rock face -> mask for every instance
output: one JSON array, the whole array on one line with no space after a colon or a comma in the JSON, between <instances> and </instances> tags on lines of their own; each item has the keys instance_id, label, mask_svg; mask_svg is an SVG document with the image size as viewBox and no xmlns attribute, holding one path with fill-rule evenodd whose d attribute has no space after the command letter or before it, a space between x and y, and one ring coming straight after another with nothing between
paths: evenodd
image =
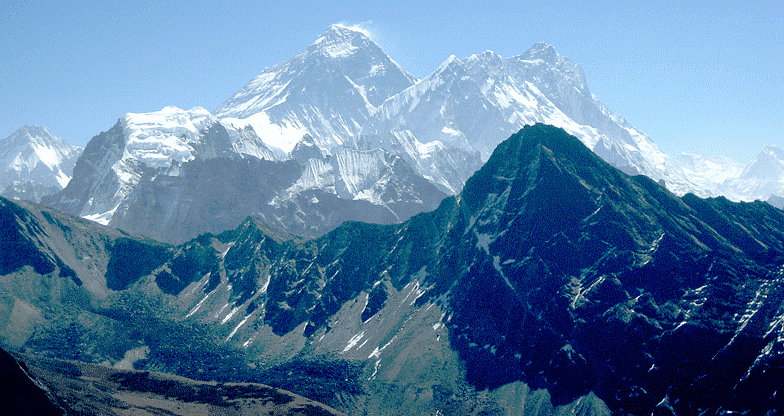
<instances>
[{"instance_id":1,"label":"rock face","mask_svg":"<svg viewBox=\"0 0 784 416\"><path fill-rule=\"evenodd\" d=\"M784 197L775 196L771 196L766 202L778 208L783 209L784 209Z\"/></svg>"},{"instance_id":2,"label":"rock face","mask_svg":"<svg viewBox=\"0 0 784 416\"><path fill-rule=\"evenodd\" d=\"M207 234L179 246L163 245L107 229L30 204L2 203L4 252L30 253L2 260L4 346L85 361L120 363L142 347L149 351L133 367L210 380L263 382L297 392L349 413L386 414L404 408L413 413L556 414L703 414L780 412L784 403L776 391L783 375L784 345L784 212L765 203L733 203L723 198L677 197L645 176L628 176L600 159L577 139L560 129L539 124L527 127L500 144L484 166L470 178L459 196L446 198L436 210L390 226L349 222L318 238L304 241L248 217L237 229L216 235Z\"/></svg>"},{"instance_id":3,"label":"rock face","mask_svg":"<svg viewBox=\"0 0 784 416\"><path fill-rule=\"evenodd\" d=\"M171 243L181 243L207 231L215 233L238 226L245 217L253 215L263 219L273 226L305 236L321 235L349 219L380 223L400 222L419 212L434 209L445 195L429 182L418 175L400 158L386 151L344 149L333 155L324 156L310 139L300 143L288 160L277 160L251 128L226 127L205 110L198 108L185 111L170 106L158 112L126 115L111 129L92 139L74 170L74 179L63 191L44 199L44 203L60 210L105 224Z\"/></svg>"},{"instance_id":4,"label":"rock face","mask_svg":"<svg viewBox=\"0 0 784 416\"><path fill-rule=\"evenodd\" d=\"M204 161L194 161L184 165L179 176L149 175L142 178L134 191L116 213L108 225L136 232L167 242L183 242L203 232L217 233L237 226L250 214L282 230L308 237L324 234L348 220L358 220L375 223L389 223L400 222L420 212L435 208L445 195L426 180L417 175L400 158L383 151L367 152L345 149L332 157L308 160L304 165L293 160L281 161L216 159Z\"/></svg>"},{"instance_id":5,"label":"rock face","mask_svg":"<svg viewBox=\"0 0 784 416\"><path fill-rule=\"evenodd\" d=\"M44 196L57 192L66 186L70 180L75 163L80 154L82 149L71 146L61 138L55 136L42 126L24 126L4 139L0 140L0 188L2 195L11 198L38 201Z\"/></svg>"},{"instance_id":6,"label":"rock face","mask_svg":"<svg viewBox=\"0 0 784 416\"><path fill-rule=\"evenodd\" d=\"M74 169L74 180L59 194L46 199L44 203L69 213L107 224L112 221L114 215L128 199L143 178L161 175L179 177L181 167L190 161L220 158L237 158L272 159L272 154L251 130L235 129L226 129L205 110L197 107L186 111L173 107L167 107L158 112L135 114L130 113L120 119L113 128L94 137L88 144Z\"/></svg>"}]
</instances>

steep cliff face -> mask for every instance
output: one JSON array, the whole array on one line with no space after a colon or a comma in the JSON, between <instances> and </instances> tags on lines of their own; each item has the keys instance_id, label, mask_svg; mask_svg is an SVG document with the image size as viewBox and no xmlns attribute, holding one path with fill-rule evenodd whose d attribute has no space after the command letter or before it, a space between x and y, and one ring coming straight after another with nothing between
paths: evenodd
<instances>
[{"instance_id":1,"label":"steep cliff face","mask_svg":"<svg viewBox=\"0 0 784 416\"><path fill-rule=\"evenodd\" d=\"M345 148L331 155L322 153L310 136L298 145L287 158L278 161L251 127L236 128L219 122L205 110L198 108L185 111L170 106L158 112L126 115L112 129L92 138L74 170L74 178L65 189L44 199L44 204L97 222L171 243L181 243L206 232L217 232L236 227L247 215L254 215L279 228L310 237L320 235L351 219L377 223L401 222L420 212L434 209L445 194L410 168L403 159L379 148L360 150Z\"/></svg>"},{"instance_id":2,"label":"steep cliff face","mask_svg":"<svg viewBox=\"0 0 784 416\"><path fill-rule=\"evenodd\" d=\"M59 193L48 198L43 199L43 203L74 215L83 216L108 224L115 207L129 191L129 185L135 184L139 176L137 163L122 163L125 140L122 125L119 121L115 126L93 138L87 145L82 155L74 168L74 178L64 190ZM119 168L123 168L122 174L118 173Z\"/></svg>"},{"instance_id":3,"label":"steep cliff face","mask_svg":"<svg viewBox=\"0 0 784 416\"><path fill-rule=\"evenodd\" d=\"M322 235L349 220L384 224L404 221L411 216L434 208L445 195L426 180L417 175L400 158L382 151L364 152L345 149L333 157L321 159L313 158L301 164L294 160L276 161L219 158L208 160L196 160L183 165L178 176L145 174L127 197L118 207L108 225L172 243L180 243L206 232L216 233L236 227L249 215L258 217L276 228L307 237Z\"/></svg>"},{"instance_id":4,"label":"steep cliff face","mask_svg":"<svg viewBox=\"0 0 784 416\"><path fill-rule=\"evenodd\" d=\"M717 414L727 411L761 414L784 405L776 393L782 360L784 309L784 212L762 202L736 204L724 199L678 198L645 176L629 176L609 165L563 130L543 125L528 126L502 143L457 197L446 198L436 210L390 226L349 222L318 238L305 240L277 231L250 217L236 229L216 235L207 234L180 246L166 246L96 228L82 233L91 235L80 256L101 259L88 271L72 267L83 287L51 255L42 255L50 267L38 270L27 262L8 264L4 285L8 297L6 317L39 329L16 333L15 345L40 352L67 351L92 361L120 362L124 353L144 346L150 350L136 368L163 370L193 377L218 379L267 377L292 390L307 391L317 399L347 411L390 412L403 406L416 412L580 414L632 413ZM72 243L61 243L66 218L29 204L24 208L8 203L2 214L17 224L18 240L31 242L31 252L57 252L62 264L71 264ZM91 291L81 273L92 272L101 291ZM330 385L334 395L312 391L319 383ZM41 284L20 291L32 279Z\"/></svg>"},{"instance_id":5,"label":"steep cliff face","mask_svg":"<svg viewBox=\"0 0 784 416\"><path fill-rule=\"evenodd\" d=\"M89 142L74 168L74 178L64 190L57 194L45 198L44 203L66 212L93 220L103 224L109 224L118 210L128 199L143 179L160 175L174 177L180 176L182 165L194 160L209 160L217 158L242 159L272 159L273 155L252 130L227 128L219 123L206 110L197 107L186 111L171 106L156 112L124 115L111 129L96 136Z\"/></svg>"}]
</instances>

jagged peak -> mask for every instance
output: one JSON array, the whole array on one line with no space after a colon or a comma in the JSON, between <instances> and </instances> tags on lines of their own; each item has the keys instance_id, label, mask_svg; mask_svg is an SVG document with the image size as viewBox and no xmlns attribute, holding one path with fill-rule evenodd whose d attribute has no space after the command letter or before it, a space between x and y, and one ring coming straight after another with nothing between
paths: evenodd
<instances>
[{"instance_id":1,"label":"jagged peak","mask_svg":"<svg viewBox=\"0 0 784 416\"><path fill-rule=\"evenodd\" d=\"M597 156L578 139L561 128L539 123L523 127L520 131L498 145L484 166L467 181L461 195L472 207L478 206L484 198L498 186L496 177L518 177L521 171L527 170L536 171L540 161L544 158L554 161L559 165L566 161L569 165L580 166L581 170L597 168L614 170Z\"/></svg>"},{"instance_id":2,"label":"jagged peak","mask_svg":"<svg viewBox=\"0 0 784 416\"><path fill-rule=\"evenodd\" d=\"M362 37L370 39L370 32L356 25L350 26L342 23L338 23L330 26L321 36L322 38L328 36L333 36L356 37Z\"/></svg>"},{"instance_id":3,"label":"jagged peak","mask_svg":"<svg viewBox=\"0 0 784 416\"><path fill-rule=\"evenodd\" d=\"M749 165L748 168L752 168L758 165L772 165L770 164L779 165L784 165L784 149L778 146L770 145L764 147L755 157Z\"/></svg>"},{"instance_id":4,"label":"jagged peak","mask_svg":"<svg viewBox=\"0 0 784 416\"><path fill-rule=\"evenodd\" d=\"M295 160L303 164L307 163L308 160L313 158L322 159L324 158L324 156L314 139L310 134L305 134L289 153L288 158Z\"/></svg>"},{"instance_id":5,"label":"jagged peak","mask_svg":"<svg viewBox=\"0 0 784 416\"><path fill-rule=\"evenodd\" d=\"M762 156L773 157L780 160L784 160L784 149L778 146L773 145L769 145L764 147L758 154L758 156Z\"/></svg>"},{"instance_id":6,"label":"jagged peak","mask_svg":"<svg viewBox=\"0 0 784 416\"><path fill-rule=\"evenodd\" d=\"M484 71L489 71L489 73L495 73L504 67L504 58L500 55L490 50L488 50L480 54L474 54L464 60L467 69L474 75L475 75Z\"/></svg>"},{"instance_id":7,"label":"jagged peak","mask_svg":"<svg viewBox=\"0 0 784 416\"><path fill-rule=\"evenodd\" d=\"M435 72L435 74L443 72L448 69L453 69L456 67L463 67L465 63L461 59L454 55L450 55L439 67Z\"/></svg>"},{"instance_id":8,"label":"jagged peak","mask_svg":"<svg viewBox=\"0 0 784 416\"><path fill-rule=\"evenodd\" d=\"M546 62L552 63L556 62L560 57L556 50L552 45L542 42L538 42L533 45L530 49L522 55L528 57L531 59L541 59Z\"/></svg>"},{"instance_id":9,"label":"jagged peak","mask_svg":"<svg viewBox=\"0 0 784 416\"><path fill-rule=\"evenodd\" d=\"M312 146L316 145L316 144L315 140L312 135L308 134L304 134L306 135L303 135L299 143L298 144L306 145L308 146Z\"/></svg>"},{"instance_id":10,"label":"jagged peak","mask_svg":"<svg viewBox=\"0 0 784 416\"><path fill-rule=\"evenodd\" d=\"M6 146L11 145L34 145L48 147L52 146L60 148L67 147L79 149L71 145L61 138L51 133L46 127L38 125L24 125L18 129L13 133L2 140Z\"/></svg>"},{"instance_id":11,"label":"jagged peak","mask_svg":"<svg viewBox=\"0 0 784 416\"><path fill-rule=\"evenodd\" d=\"M784 172L784 151L781 147L775 146L765 146L745 168L741 174L742 178L754 177L758 179L765 178L779 178Z\"/></svg>"},{"instance_id":12,"label":"jagged peak","mask_svg":"<svg viewBox=\"0 0 784 416\"><path fill-rule=\"evenodd\" d=\"M71 145L63 139L51 133L46 127L38 125L24 125L13 133L0 141L0 146L7 149L14 148L14 152L17 152L24 148L37 154L39 159L43 161L48 166L53 167L57 165L65 158L75 157L82 148L76 147Z\"/></svg>"},{"instance_id":13,"label":"jagged peak","mask_svg":"<svg viewBox=\"0 0 784 416\"><path fill-rule=\"evenodd\" d=\"M244 234L249 235L255 234L270 238L279 244L281 244L287 241L299 239L299 237L275 228L258 218L253 216L247 216L237 228L237 229L224 232L225 233L240 235Z\"/></svg>"},{"instance_id":14,"label":"jagged peak","mask_svg":"<svg viewBox=\"0 0 784 416\"><path fill-rule=\"evenodd\" d=\"M17 136L40 137L56 137L46 127L39 125L24 125L15 131L11 136Z\"/></svg>"},{"instance_id":15,"label":"jagged peak","mask_svg":"<svg viewBox=\"0 0 784 416\"><path fill-rule=\"evenodd\" d=\"M312 53L319 53L330 58L344 58L352 55L361 48L374 47L380 49L370 38L367 32L355 27L350 27L340 24L332 25L323 33L317 39L307 50Z\"/></svg>"},{"instance_id":16,"label":"jagged peak","mask_svg":"<svg viewBox=\"0 0 784 416\"><path fill-rule=\"evenodd\" d=\"M588 89L586 80L581 66L575 63L568 58L560 55L552 45L542 42L535 44L527 51L523 54L509 59L511 61L523 61L530 66L530 63L539 61L544 63L544 65L538 65L542 70L560 72L560 75L570 78L577 88L588 94L591 92ZM619 117L618 118L621 123L626 122Z\"/></svg>"},{"instance_id":17,"label":"jagged peak","mask_svg":"<svg viewBox=\"0 0 784 416\"><path fill-rule=\"evenodd\" d=\"M493 62L499 62L504 58L498 54L491 50L487 50L480 54L474 54L469 57L468 60L476 61Z\"/></svg>"}]
</instances>

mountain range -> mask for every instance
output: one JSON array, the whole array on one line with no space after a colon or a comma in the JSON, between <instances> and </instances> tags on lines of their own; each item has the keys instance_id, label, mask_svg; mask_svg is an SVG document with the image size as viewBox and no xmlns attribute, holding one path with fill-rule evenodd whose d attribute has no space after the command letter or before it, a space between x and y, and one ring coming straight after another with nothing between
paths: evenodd
<instances>
[{"instance_id":1,"label":"mountain range","mask_svg":"<svg viewBox=\"0 0 784 416\"><path fill-rule=\"evenodd\" d=\"M604 162L575 137L558 128L539 124L526 127L500 144L482 168L469 179L459 195L445 198L437 209L388 226L349 221L316 239L305 240L277 230L250 216L236 230L202 236L179 246L160 243L29 203L2 200L2 251L16 254L2 259L2 343L6 348L64 358L166 372L201 380L261 382L289 390L351 414L417 413L496 414L726 414L774 414L784 408L778 389L783 363L784 212L763 202L734 203L724 198L702 199L691 194L680 198L644 175L630 176Z\"/></svg>"},{"instance_id":2,"label":"mountain range","mask_svg":"<svg viewBox=\"0 0 784 416\"><path fill-rule=\"evenodd\" d=\"M491 51L461 60L452 56L427 78L418 81L393 61L374 43L361 32L336 25L331 27L308 48L289 61L266 70L216 110L216 117L235 126L252 126L269 145L281 153L290 151L304 134L311 134L325 155L345 147L377 146L402 156L423 176L451 195L459 192L465 181L487 158L498 143L525 125L540 122L562 127L574 134L602 157L631 173L643 173L685 189L690 186L650 139L610 111L589 91L581 68L555 52L552 46L538 43L522 56L504 59ZM458 154L444 159L444 152Z\"/></svg>"},{"instance_id":3,"label":"mountain range","mask_svg":"<svg viewBox=\"0 0 784 416\"><path fill-rule=\"evenodd\" d=\"M69 213L168 242L180 243L205 232L217 232L236 227L247 215L253 215L278 228L305 236L320 235L349 219L382 223L399 222L418 212L434 208L445 195L426 180L416 175L402 159L386 151L344 149L332 155L323 155L309 135L301 140L286 160L278 160L251 128L235 128L216 119L204 109L196 108L185 111L170 106L158 112L125 115L114 127L90 140L74 169L74 178L62 192L43 198L43 203Z\"/></svg>"},{"instance_id":4,"label":"mountain range","mask_svg":"<svg viewBox=\"0 0 784 416\"><path fill-rule=\"evenodd\" d=\"M201 406L237 399L246 410L258 405L231 383L259 383L290 391L350 414L764 414L783 412L784 400L778 390L784 367L784 211L784 152L768 146L746 167L723 157L663 154L653 141L591 95L581 68L544 43L510 59L488 52L462 59L450 56L434 73L418 81L360 32L335 24L295 58L264 71L212 113L200 107L128 114L77 150L40 127L25 127L0 142L9 180L0 207L0 345L15 354L1 359L28 374L19 382L43 385L70 401L91 382L104 387L99 399L113 411L127 405L109 401L107 392L150 385L123 398L157 401L160 406L195 406L181 391L211 391Z\"/></svg>"},{"instance_id":5,"label":"mountain range","mask_svg":"<svg viewBox=\"0 0 784 416\"><path fill-rule=\"evenodd\" d=\"M692 155L672 158L662 153L651 139L604 105L589 89L581 67L555 51L551 45L538 43L521 55L506 59L490 51L463 59L451 56L432 75L418 81L388 57L383 51L361 32L335 24L308 48L291 60L266 70L216 110L216 117L238 126L252 125L278 153L288 152L304 134L311 133L324 153L343 147L361 147L369 143L400 155L422 175L448 194L458 193L464 182L487 158L498 143L524 126L540 122L564 128L607 161L628 173L646 175L655 180L663 180L670 190L679 195L691 192L701 196L726 196L734 200L752 201L783 193L779 162L742 177L732 160ZM444 160L444 152L462 152Z\"/></svg>"},{"instance_id":6,"label":"mountain range","mask_svg":"<svg viewBox=\"0 0 784 416\"><path fill-rule=\"evenodd\" d=\"M704 197L724 195L733 200L768 199L784 193L784 164L779 147L768 147L746 168L726 158L683 155L673 159L661 152L652 140L609 109L591 93L581 67L557 53L553 47L540 42L520 56L504 58L490 51L463 59L449 57L434 73L420 81L403 69L363 33L335 24L295 58L266 70L219 107L213 115L201 108L186 110L169 107L155 113L127 114L111 129L94 137L84 158L72 187L46 199L46 203L64 211L178 244L205 231L215 232L234 227L247 215L256 215L276 227L305 236L314 236L330 230L349 217L380 223L406 220L411 214L434 208L442 193L426 203L422 195L432 192L413 176L424 178L445 194L456 194L501 140L528 124L540 122L565 128L606 161L630 174L642 174L661 181L678 196L690 192ZM248 169L234 164L295 160L302 166L275 165L284 181L268 186L263 195L221 203L221 211L234 210L231 214L216 215L214 201L201 199L186 189L208 189L207 194L238 193L235 183L206 179L211 168L216 176L225 172L219 168L187 167L214 159L232 159L230 171ZM18 182L5 195L23 198L21 175L50 187L27 199L38 200L67 183L75 159L61 156L46 158L63 162L47 171L47 179L19 171L6 174L7 182ZM376 161L357 169L330 160L343 152ZM394 154L415 172L380 174ZM21 131L6 139L7 159L24 159L17 147L10 146ZM410 198L397 198L393 207L379 195L409 194ZM52 140L48 152L59 155L64 144ZM348 215L335 215L354 205L362 206ZM394 190L386 189L390 177L395 177ZM303 189L324 195L304 196ZM198 179L188 177L196 169L201 173ZM351 176L368 167L362 178Z\"/></svg>"}]
</instances>

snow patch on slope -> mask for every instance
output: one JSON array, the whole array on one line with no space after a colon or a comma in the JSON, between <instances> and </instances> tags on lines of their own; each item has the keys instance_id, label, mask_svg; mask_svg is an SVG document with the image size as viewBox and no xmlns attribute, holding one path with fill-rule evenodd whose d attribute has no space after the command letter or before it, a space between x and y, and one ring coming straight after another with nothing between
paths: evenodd
<instances>
[{"instance_id":1,"label":"snow patch on slope","mask_svg":"<svg viewBox=\"0 0 784 416\"><path fill-rule=\"evenodd\" d=\"M216 119L206 110L200 107L196 107L186 111L171 106L164 107L161 111L146 113L130 113L123 117L123 123L124 131L127 141L124 158L131 158L139 161L151 168L165 168L170 166L174 163L183 163L194 159L193 153L195 144L199 137L200 131L215 123Z\"/></svg>"},{"instance_id":2,"label":"snow patch on slope","mask_svg":"<svg viewBox=\"0 0 784 416\"><path fill-rule=\"evenodd\" d=\"M273 150L278 158L284 158L286 154L290 153L303 136L308 133L306 129L289 120L285 120L279 123L273 123L265 112L260 112L244 119L229 117L221 119L221 123L236 128L244 128L250 125L259 136L264 143Z\"/></svg>"}]
</instances>

